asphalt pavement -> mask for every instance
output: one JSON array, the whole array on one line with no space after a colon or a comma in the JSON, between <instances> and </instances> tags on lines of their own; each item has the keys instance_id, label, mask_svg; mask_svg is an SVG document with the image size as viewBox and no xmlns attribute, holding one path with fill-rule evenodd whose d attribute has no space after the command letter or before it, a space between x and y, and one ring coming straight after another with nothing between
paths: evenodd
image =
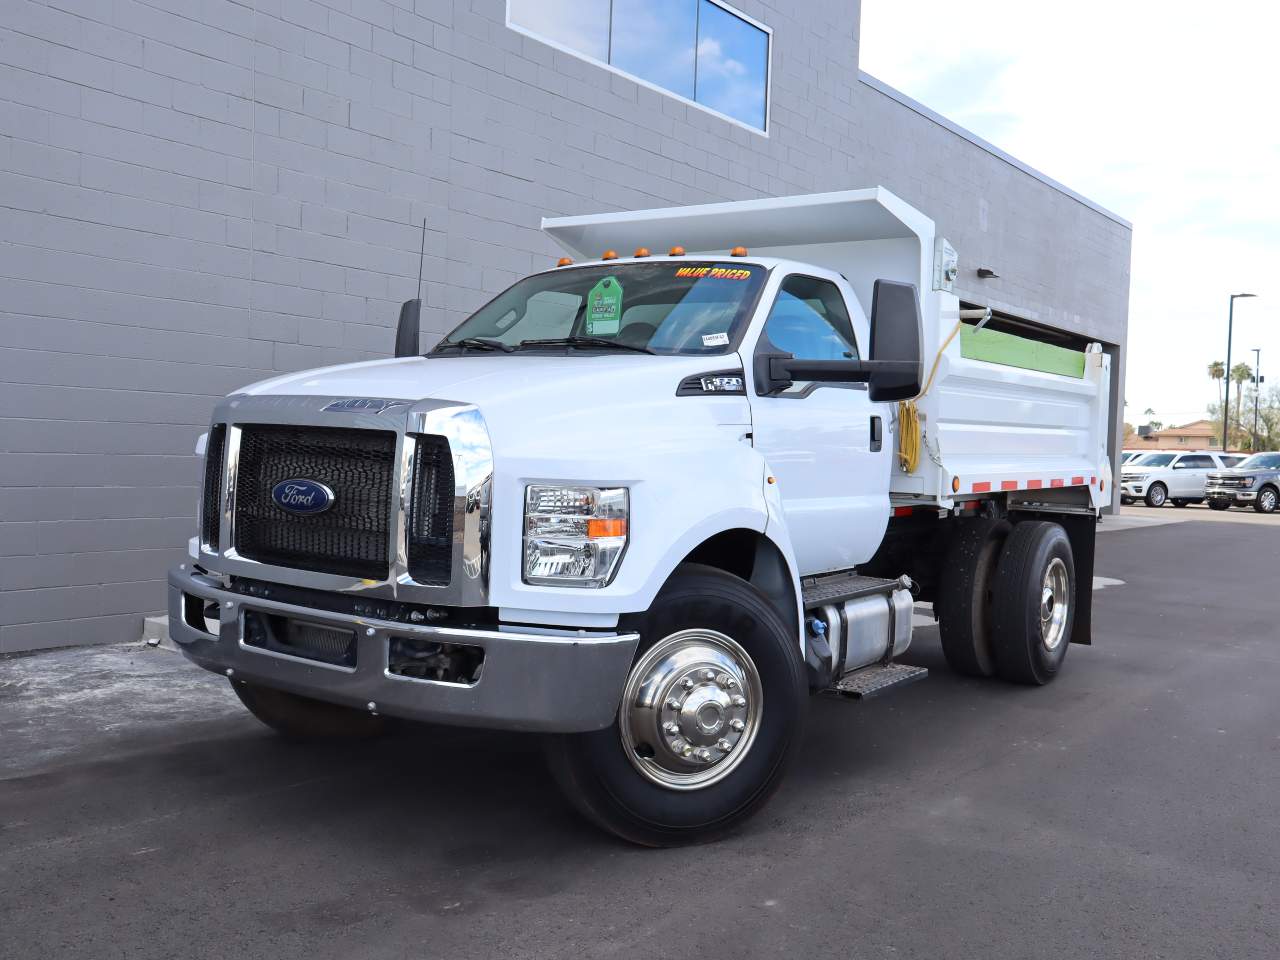
<instances>
[{"instance_id":1,"label":"asphalt pavement","mask_svg":"<svg viewBox=\"0 0 1280 960\"><path fill-rule=\"evenodd\" d=\"M1219 522L1193 507L1111 518L1099 538L1093 647L1071 647L1062 677L1041 690L957 677L943 664L935 627L921 629L906 660L931 668L928 680L869 703L815 699L803 749L778 796L740 834L712 846L656 851L627 847L578 820L561 801L529 736L423 728L365 746L297 745L277 739L244 713L221 678L196 670L176 654L136 646L71 650L0 661L0 958L304 958L815 957L870 958L1247 958L1280 956L1280 637L1275 583L1280 564L1280 516Z\"/></svg>"}]
</instances>

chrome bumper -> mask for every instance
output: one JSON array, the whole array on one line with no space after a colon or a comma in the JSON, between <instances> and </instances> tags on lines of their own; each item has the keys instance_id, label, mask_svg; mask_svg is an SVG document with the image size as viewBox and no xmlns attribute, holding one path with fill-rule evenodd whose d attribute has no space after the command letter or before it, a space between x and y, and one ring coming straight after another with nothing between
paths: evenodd
<instances>
[{"instance_id":1,"label":"chrome bumper","mask_svg":"<svg viewBox=\"0 0 1280 960\"><path fill-rule=\"evenodd\" d=\"M1252 502L1256 499L1257 491L1252 489L1246 489L1235 487L1228 488L1222 487L1206 487L1206 498L1210 499L1225 500L1233 502Z\"/></svg>"},{"instance_id":2,"label":"chrome bumper","mask_svg":"<svg viewBox=\"0 0 1280 960\"><path fill-rule=\"evenodd\" d=\"M445 724L543 732L581 732L604 728L613 721L639 638L635 633L605 635L567 630L543 633L460 629L382 621L245 596L223 589L217 579L194 571L189 564L171 570L168 577L169 633L187 659L210 671L342 705L408 719ZM243 613L246 609L295 618L354 632L358 643L355 668L341 667L246 646L242 636ZM388 671L388 640L393 636L483 647L485 658L479 680L470 685L404 677ZM216 636L187 622L184 594L218 606L219 622Z\"/></svg>"}]
</instances>

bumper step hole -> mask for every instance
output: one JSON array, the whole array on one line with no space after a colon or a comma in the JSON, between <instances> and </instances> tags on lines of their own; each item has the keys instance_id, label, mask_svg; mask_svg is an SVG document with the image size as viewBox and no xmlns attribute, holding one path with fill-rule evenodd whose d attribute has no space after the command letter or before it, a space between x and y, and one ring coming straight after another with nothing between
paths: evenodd
<instances>
[{"instance_id":1,"label":"bumper step hole","mask_svg":"<svg viewBox=\"0 0 1280 960\"><path fill-rule=\"evenodd\" d=\"M388 668L391 674L412 679L473 686L480 678L484 657L484 648L473 645L445 643L417 638L391 636L389 643Z\"/></svg>"}]
</instances>

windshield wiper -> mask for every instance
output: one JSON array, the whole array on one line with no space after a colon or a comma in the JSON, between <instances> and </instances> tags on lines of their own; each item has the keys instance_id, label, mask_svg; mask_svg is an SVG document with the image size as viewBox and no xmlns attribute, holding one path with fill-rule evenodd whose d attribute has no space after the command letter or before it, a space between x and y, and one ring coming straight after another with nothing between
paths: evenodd
<instances>
[{"instance_id":1,"label":"windshield wiper","mask_svg":"<svg viewBox=\"0 0 1280 960\"><path fill-rule=\"evenodd\" d=\"M530 339L522 341L516 345L515 349L521 350L527 347L560 346L586 348L617 349L650 354L655 352L646 347L634 344L625 343L601 337L585 336L569 336L558 338Z\"/></svg>"},{"instance_id":2,"label":"windshield wiper","mask_svg":"<svg viewBox=\"0 0 1280 960\"><path fill-rule=\"evenodd\" d=\"M437 352L443 348L456 347L464 350L468 349L495 350L507 353L513 352L515 347L494 338L482 337L466 337L456 341L443 340L431 352Z\"/></svg>"}]
</instances>

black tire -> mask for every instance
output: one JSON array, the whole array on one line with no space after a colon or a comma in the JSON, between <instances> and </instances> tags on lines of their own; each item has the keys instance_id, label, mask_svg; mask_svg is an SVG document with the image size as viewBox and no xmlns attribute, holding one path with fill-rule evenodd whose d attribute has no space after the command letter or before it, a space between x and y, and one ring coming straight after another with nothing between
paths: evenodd
<instances>
[{"instance_id":1,"label":"black tire","mask_svg":"<svg viewBox=\"0 0 1280 960\"><path fill-rule=\"evenodd\" d=\"M1133 498L1125 497L1121 497L1120 501L1122 505L1131 505L1135 502Z\"/></svg>"},{"instance_id":2,"label":"black tire","mask_svg":"<svg viewBox=\"0 0 1280 960\"><path fill-rule=\"evenodd\" d=\"M623 839L646 846L659 847L710 841L726 833L758 809L777 788L787 762L801 739L808 702L807 680L795 630L789 628L771 602L745 581L713 568L688 563L680 567L636 626L641 636L636 661L653 645L679 631L695 628L715 630L731 638L748 654L758 672L762 691L760 722L749 750L724 778L699 789L678 790L660 785L641 774L626 752L618 718L604 730L580 734L549 736L544 741L549 767L567 799L590 821Z\"/></svg>"},{"instance_id":3,"label":"black tire","mask_svg":"<svg viewBox=\"0 0 1280 960\"><path fill-rule=\"evenodd\" d=\"M1150 507L1160 507L1164 505L1168 498L1167 489L1164 484L1158 482L1151 485L1148 489L1144 498L1146 505Z\"/></svg>"},{"instance_id":4,"label":"black tire","mask_svg":"<svg viewBox=\"0 0 1280 960\"><path fill-rule=\"evenodd\" d=\"M989 677L995 673L995 658L990 632L990 600L995 571L1011 526L1007 521L987 518L960 520L944 559L935 605L939 616L939 634L945 658L952 671L968 676Z\"/></svg>"},{"instance_id":5,"label":"black tire","mask_svg":"<svg viewBox=\"0 0 1280 960\"><path fill-rule=\"evenodd\" d=\"M386 729L386 718L366 712L301 696L283 691L242 681L231 680L232 688L241 701L257 719L283 736L295 740L338 739L364 739L378 735Z\"/></svg>"},{"instance_id":6,"label":"black tire","mask_svg":"<svg viewBox=\"0 0 1280 960\"><path fill-rule=\"evenodd\" d=\"M1180 508L1184 508L1188 505L1189 501L1185 499L1177 498L1170 500L1174 507Z\"/></svg>"},{"instance_id":7,"label":"black tire","mask_svg":"<svg viewBox=\"0 0 1280 960\"><path fill-rule=\"evenodd\" d=\"M1061 669L1074 625L1076 579L1072 551L1067 535L1061 526L1049 522L1025 521L1015 525L1008 537L996 571L991 623L997 671L1001 678L1016 683L1043 685L1053 679ZM1044 642L1042 630L1042 599L1047 573L1058 560L1065 569L1065 595L1069 604L1058 630L1052 632L1058 641L1050 647ZM1049 608L1056 609L1059 603L1052 603Z\"/></svg>"},{"instance_id":8,"label":"black tire","mask_svg":"<svg viewBox=\"0 0 1280 960\"><path fill-rule=\"evenodd\" d=\"M1232 504L1229 500L1215 499L1209 499L1208 504L1209 508L1216 511L1222 511L1229 510Z\"/></svg>"},{"instance_id":9,"label":"black tire","mask_svg":"<svg viewBox=\"0 0 1280 960\"><path fill-rule=\"evenodd\" d=\"M1253 506L1256 512L1267 514L1274 513L1280 503L1280 494L1274 486L1267 485L1260 490Z\"/></svg>"}]
</instances>

